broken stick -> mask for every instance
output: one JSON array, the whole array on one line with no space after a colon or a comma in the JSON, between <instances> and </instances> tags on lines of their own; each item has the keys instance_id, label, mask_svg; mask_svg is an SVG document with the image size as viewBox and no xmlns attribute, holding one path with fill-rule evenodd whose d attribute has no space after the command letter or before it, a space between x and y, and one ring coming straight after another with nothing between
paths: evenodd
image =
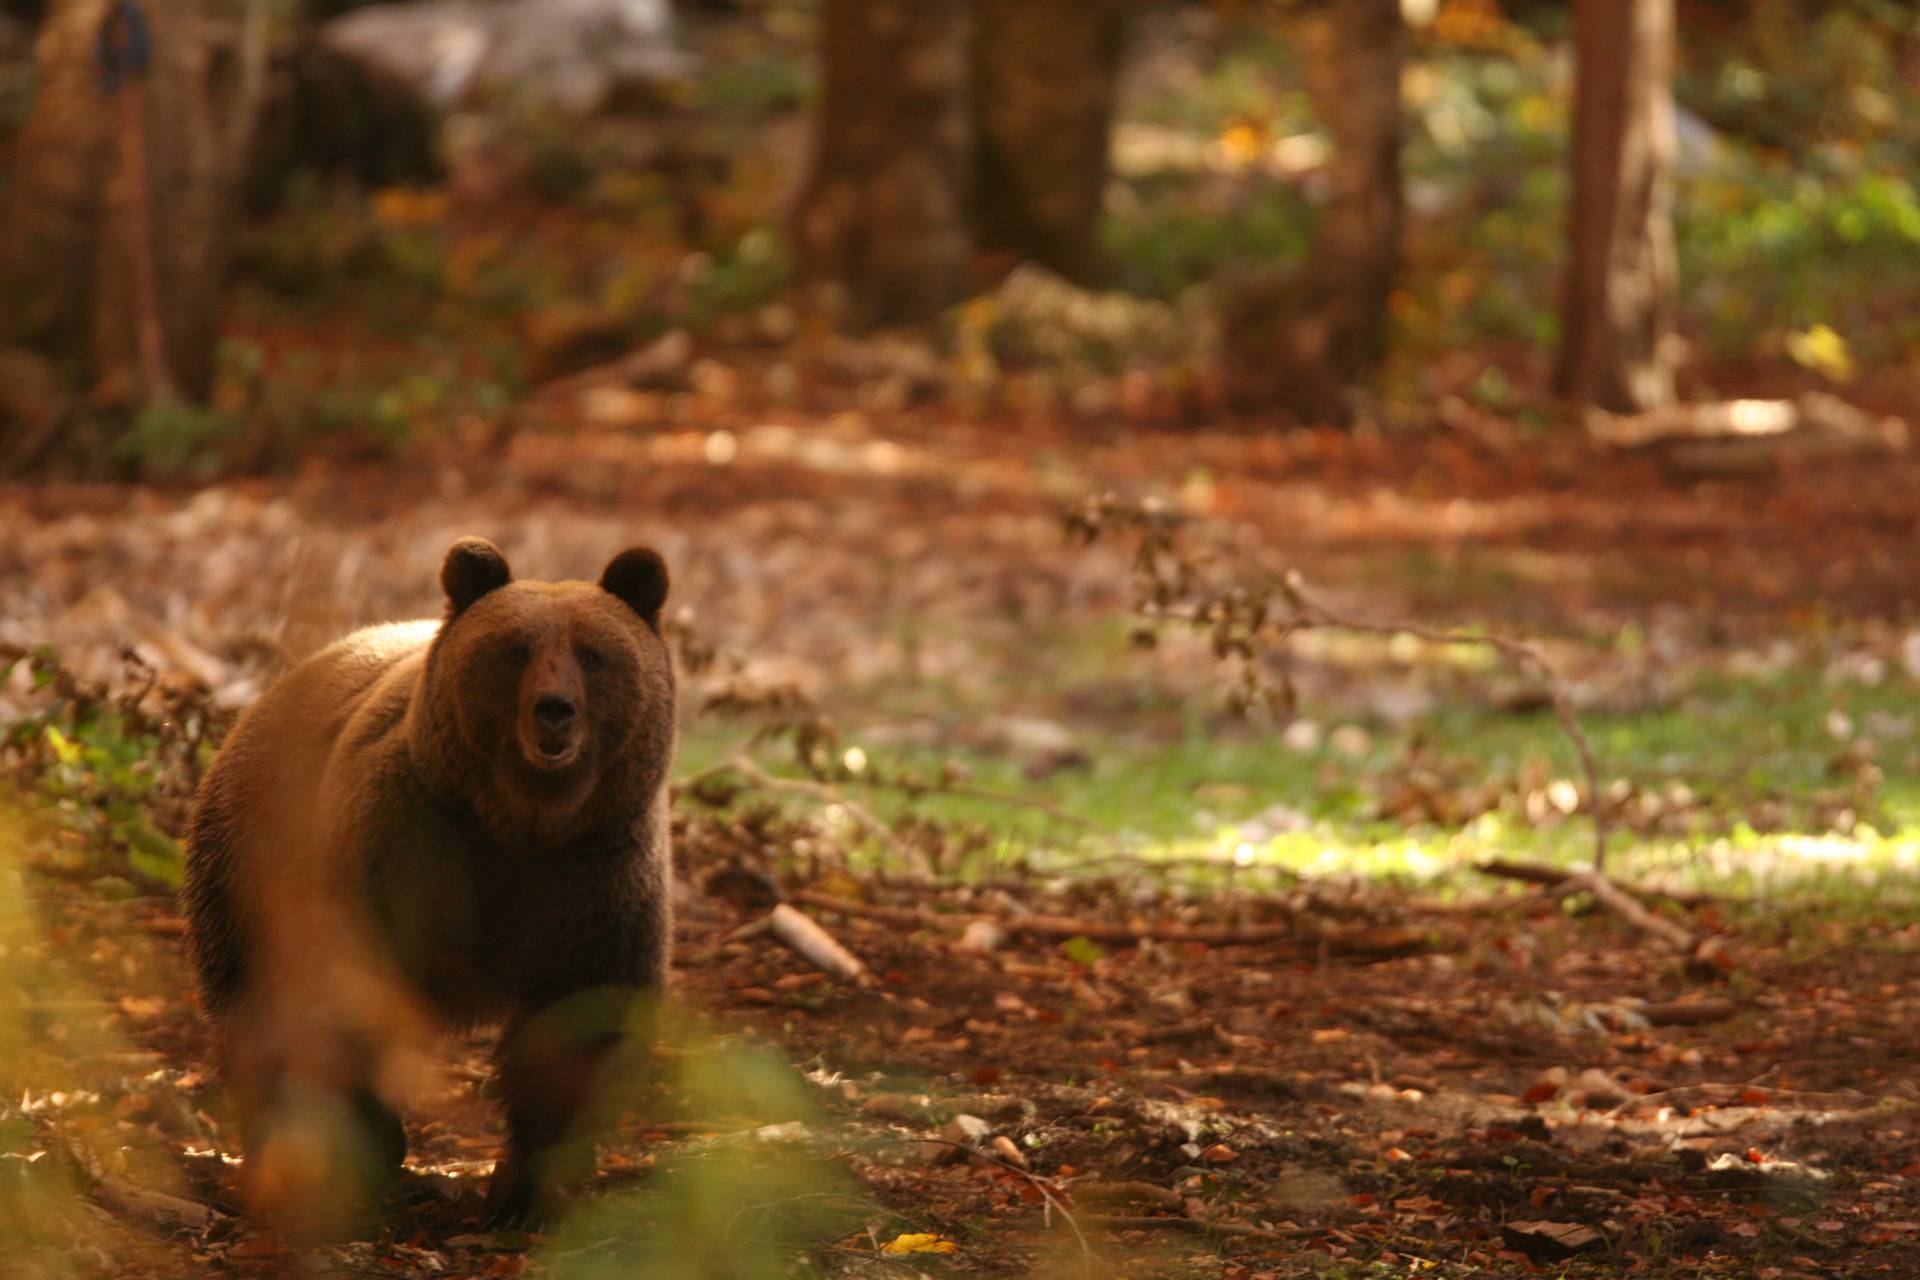
<instances>
[{"instance_id":1,"label":"broken stick","mask_svg":"<svg viewBox=\"0 0 1920 1280\"><path fill-rule=\"evenodd\" d=\"M766 916L732 935L735 939L765 931L807 961L837 980L864 986L872 980L864 963L811 918L787 903L778 903Z\"/></svg>"}]
</instances>

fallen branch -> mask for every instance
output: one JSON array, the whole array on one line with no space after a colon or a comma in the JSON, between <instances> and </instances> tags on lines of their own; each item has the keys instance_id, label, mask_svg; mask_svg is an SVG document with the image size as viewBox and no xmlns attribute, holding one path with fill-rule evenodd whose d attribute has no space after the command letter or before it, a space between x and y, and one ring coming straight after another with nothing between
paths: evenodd
<instances>
[{"instance_id":1,"label":"fallen branch","mask_svg":"<svg viewBox=\"0 0 1920 1280\"><path fill-rule=\"evenodd\" d=\"M1829 393L1811 392L1789 400L1739 400L1673 405L1633 415L1590 414L1585 427L1594 440L1618 450L1656 452L1675 470L1696 473L1736 473L1774 466L1782 461L1904 451L1911 435L1906 424L1895 417L1876 417Z\"/></svg>"},{"instance_id":2,"label":"fallen branch","mask_svg":"<svg viewBox=\"0 0 1920 1280\"><path fill-rule=\"evenodd\" d=\"M1643 931L1650 933L1683 954L1693 954L1700 940L1685 927L1652 913L1632 892L1596 871L1589 870L1571 871L1533 864L1496 861L1476 864L1475 869L1486 875L1542 885L1559 897L1582 891L1591 894L1597 903Z\"/></svg>"},{"instance_id":3,"label":"fallen branch","mask_svg":"<svg viewBox=\"0 0 1920 1280\"><path fill-rule=\"evenodd\" d=\"M1114 1230L1185 1230L1203 1234L1216 1234L1280 1242L1314 1238L1324 1235L1331 1228L1319 1227L1305 1227L1281 1229L1263 1228L1224 1219L1190 1217L1102 1215L1086 1218L1087 1225Z\"/></svg>"},{"instance_id":4,"label":"fallen branch","mask_svg":"<svg viewBox=\"0 0 1920 1280\"><path fill-rule=\"evenodd\" d=\"M1147 1204L1176 1212L1183 1211L1184 1198L1176 1191L1143 1181L1130 1181L1090 1182L1077 1185L1073 1189L1076 1200L1084 1204L1130 1205Z\"/></svg>"},{"instance_id":5,"label":"fallen branch","mask_svg":"<svg viewBox=\"0 0 1920 1280\"><path fill-rule=\"evenodd\" d=\"M1674 404L1632 414L1615 414L1602 411L1589 412L1585 424L1588 434L1596 441L1618 449L1642 449L1678 440L1750 439L1776 437L1791 433L1799 424L1800 416L1793 401L1741 399L1715 402Z\"/></svg>"},{"instance_id":6,"label":"fallen branch","mask_svg":"<svg viewBox=\"0 0 1920 1280\"><path fill-rule=\"evenodd\" d=\"M1553 892L1561 894L1579 891L1590 893L1599 904L1638 928L1653 935L1681 954L1692 954L1700 942L1693 933L1681 925L1654 914L1632 896L1602 874L1588 871L1571 873Z\"/></svg>"},{"instance_id":7,"label":"fallen branch","mask_svg":"<svg viewBox=\"0 0 1920 1280\"><path fill-rule=\"evenodd\" d=\"M1553 888L1564 882L1569 874L1565 869L1544 864L1492 859L1475 864L1474 869L1485 875ZM1625 884L1615 881L1617 887L1643 901L1662 900L1687 908L1704 907L1718 900L1712 896L1700 893Z\"/></svg>"},{"instance_id":8,"label":"fallen branch","mask_svg":"<svg viewBox=\"0 0 1920 1280\"><path fill-rule=\"evenodd\" d=\"M62 1154L102 1207L121 1217L137 1219L150 1227L169 1232L199 1231L227 1215L211 1205L166 1193L139 1187L105 1170L93 1152L81 1143L62 1135L56 1135L50 1144Z\"/></svg>"},{"instance_id":9,"label":"fallen branch","mask_svg":"<svg viewBox=\"0 0 1920 1280\"><path fill-rule=\"evenodd\" d=\"M865 903L811 890L800 890L792 895L797 902L845 914L922 928L962 928L978 920L993 924L1010 934L1059 939L1085 937L1092 941L1131 945L1146 940L1214 946L1251 945L1280 941L1311 941L1292 923L1241 927L1156 924L1118 924L1047 915L996 916L940 912L919 908L891 907Z\"/></svg>"},{"instance_id":10,"label":"fallen branch","mask_svg":"<svg viewBox=\"0 0 1920 1280\"><path fill-rule=\"evenodd\" d=\"M766 933L835 979L865 986L872 980L863 962L815 921L787 903L778 903L763 917L728 935L728 941L736 941Z\"/></svg>"},{"instance_id":11,"label":"fallen branch","mask_svg":"<svg viewBox=\"0 0 1920 1280\"><path fill-rule=\"evenodd\" d=\"M170 1232L185 1230L200 1231L224 1216L211 1206L179 1197L138 1187L112 1176L100 1176L91 1189L103 1207L120 1216L138 1219L149 1226Z\"/></svg>"},{"instance_id":12,"label":"fallen branch","mask_svg":"<svg viewBox=\"0 0 1920 1280\"><path fill-rule=\"evenodd\" d=\"M1494 859L1474 864L1474 869L1482 874L1496 878L1508 879L1549 888L1557 886L1566 880L1567 872L1562 868L1533 863L1518 863L1504 860Z\"/></svg>"},{"instance_id":13,"label":"fallen branch","mask_svg":"<svg viewBox=\"0 0 1920 1280\"><path fill-rule=\"evenodd\" d=\"M1657 1002L1639 1001L1631 1006L1638 1015L1654 1026L1673 1026L1704 1025L1729 1019L1739 1011L1739 1007L1733 1000L1717 997Z\"/></svg>"},{"instance_id":14,"label":"fallen branch","mask_svg":"<svg viewBox=\"0 0 1920 1280\"><path fill-rule=\"evenodd\" d=\"M1195 926L1148 922L1122 924L1077 918L1035 914L1011 916L940 912L923 908L893 907L863 902L813 890L799 890L792 895L794 900L823 910L915 928L962 930L977 924L991 925L1006 934L1056 940L1080 937L1096 942L1128 947L1147 941L1215 947L1294 943L1302 950L1342 956L1388 958L1431 950L1433 943L1424 932L1395 926L1367 926L1311 932L1296 922L1241 926Z\"/></svg>"},{"instance_id":15,"label":"fallen branch","mask_svg":"<svg viewBox=\"0 0 1920 1280\"><path fill-rule=\"evenodd\" d=\"M869 981L868 972L863 962L849 951L812 919L785 902L772 908L767 918L772 936L816 966L839 980L858 983Z\"/></svg>"}]
</instances>

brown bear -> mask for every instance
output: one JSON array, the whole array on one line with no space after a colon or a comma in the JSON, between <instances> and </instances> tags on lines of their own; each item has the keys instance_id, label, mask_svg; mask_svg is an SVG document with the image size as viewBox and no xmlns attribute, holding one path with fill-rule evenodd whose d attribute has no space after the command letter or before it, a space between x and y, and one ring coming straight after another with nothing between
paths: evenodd
<instances>
[{"instance_id":1,"label":"brown bear","mask_svg":"<svg viewBox=\"0 0 1920 1280\"><path fill-rule=\"evenodd\" d=\"M275 1176L305 1185L279 1188L281 1199L311 1194L315 1173L275 1169L275 1125L301 1113L315 1130L353 1130L354 1149L390 1170L405 1154L397 1113L403 1063L422 1029L505 1021L495 1068L509 1144L488 1191L488 1215L496 1222L526 1221L544 1210L547 1188L591 1174L591 1130L582 1115L598 1065L665 980L670 936L670 858L666 783L675 748L676 686L660 622L669 579L660 555L643 547L621 552L595 583L514 581L502 552L484 538L463 538L446 553L441 576L448 603L444 620L373 627L353 633L288 671L237 723L200 789L188 834L186 904L203 1005L220 1033L223 1061L242 1121L250 1187L272 1205Z\"/></svg>"}]
</instances>

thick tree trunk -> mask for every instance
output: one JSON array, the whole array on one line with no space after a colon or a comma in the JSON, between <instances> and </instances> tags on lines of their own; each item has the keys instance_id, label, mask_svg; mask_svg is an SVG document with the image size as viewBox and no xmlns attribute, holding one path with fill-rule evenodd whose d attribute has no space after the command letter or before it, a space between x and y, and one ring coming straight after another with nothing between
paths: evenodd
<instances>
[{"instance_id":1,"label":"thick tree trunk","mask_svg":"<svg viewBox=\"0 0 1920 1280\"><path fill-rule=\"evenodd\" d=\"M105 175L113 166L116 143L112 111L104 95L93 51L108 8L107 0L72 0L57 6L40 31L36 45L36 83L30 111L18 139L4 207L0 207L0 288L9 300L4 315L6 338L67 357L88 350L96 244L106 211Z\"/></svg>"},{"instance_id":2,"label":"thick tree trunk","mask_svg":"<svg viewBox=\"0 0 1920 1280\"><path fill-rule=\"evenodd\" d=\"M1246 408L1280 409L1300 421L1344 421L1350 414L1351 391L1371 378L1384 354L1389 295L1400 260L1404 202L1401 178L1402 116L1400 83L1406 36L1400 0L1337 0L1317 18L1310 34L1308 86L1331 140L1328 201L1319 214L1311 258L1297 271L1243 288L1228 321L1226 378L1229 397Z\"/></svg>"},{"instance_id":3,"label":"thick tree trunk","mask_svg":"<svg viewBox=\"0 0 1920 1280\"><path fill-rule=\"evenodd\" d=\"M99 35L112 7L107 0L55 0L36 45L37 87L0 217L0 288L9 296L8 337L49 353L66 367L75 383L132 402L170 393L201 400L210 388L235 198L264 79L267 34L258 0L168 0L141 4L151 54L145 72L108 86L98 60Z\"/></svg>"},{"instance_id":4,"label":"thick tree trunk","mask_svg":"<svg viewBox=\"0 0 1920 1280\"><path fill-rule=\"evenodd\" d=\"M969 109L971 6L970 0L826 0L821 18L822 99L817 110L810 176L794 213L794 238L802 277L844 290L841 320L856 328L923 319L965 296L971 252L967 189L973 138Z\"/></svg>"},{"instance_id":5,"label":"thick tree trunk","mask_svg":"<svg viewBox=\"0 0 1920 1280\"><path fill-rule=\"evenodd\" d=\"M1401 161L1403 131L1400 83L1406 38L1400 0L1338 0L1330 14L1329 47L1312 79L1317 111L1332 133L1331 198L1317 228L1315 254L1337 282L1336 339L1330 360L1351 383L1371 375L1384 354L1389 295L1400 260L1404 206Z\"/></svg>"},{"instance_id":6,"label":"thick tree trunk","mask_svg":"<svg viewBox=\"0 0 1920 1280\"><path fill-rule=\"evenodd\" d=\"M1122 58L1126 0L978 0L973 89L977 135L973 192L974 226L981 248L1007 251L1085 283L1100 275L1098 222L1109 174L1110 135Z\"/></svg>"},{"instance_id":7,"label":"thick tree trunk","mask_svg":"<svg viewBox=\"0 0 1920 1280\"><path fill-rule=\"evenodd\" d=\"M1672 225L1672 163L1675 144L1671 82L1674 51L1673 0L1577 0L1575 18L1577 67L1569 263L1566 276L1556 388L1567 400L1622 412L1644 411L1674 400L1673 329L1676 259Z\"/></svg>"}]
</instances>

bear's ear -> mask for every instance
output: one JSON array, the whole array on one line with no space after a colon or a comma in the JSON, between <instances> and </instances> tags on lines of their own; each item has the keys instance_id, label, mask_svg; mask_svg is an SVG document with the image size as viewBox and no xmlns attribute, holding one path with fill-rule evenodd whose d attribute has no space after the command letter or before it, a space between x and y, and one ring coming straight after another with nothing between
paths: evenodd
<instances>
[{"instance_id":1,"label":"bear's ear","mask_svg":"<svg viewBox=\"0 0 1920 1280\"><path fill-rule=\"evenodd\" d=\"M669 576L664 561L658 552L649 547L635 547L621 552L607 566L600 580L601 587L623 601L652 626L658 628L660 612L668 592Z\"/></svg>"},{"instance_id":2,"label":"bear's ear","mask_svg":"<svg viewBox=\"0 0 1920 1280\"><path fill-rule=\"evenodd\" d=\"M492 542L480 537L467 537L457 540L449 549L443 562L441 581L453 614L460 613L485 594L511 581L511 571L503 554Z\"/></svg>"}]
</instances>

